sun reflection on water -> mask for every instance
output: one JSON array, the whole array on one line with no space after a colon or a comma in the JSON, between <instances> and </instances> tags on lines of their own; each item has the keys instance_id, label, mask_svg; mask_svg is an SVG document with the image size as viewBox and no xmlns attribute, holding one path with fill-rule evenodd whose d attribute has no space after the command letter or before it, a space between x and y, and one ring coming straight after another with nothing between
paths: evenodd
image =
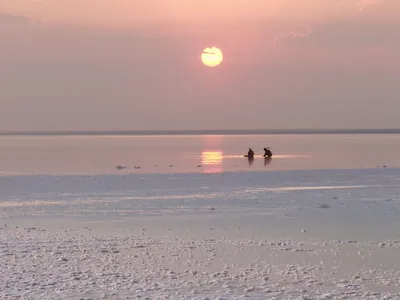
<instances>
[{"instance_id":1,"label":"sun reflection on water","mask_svg":"<svg viewBox=\"0 0 400 300\"><path fill-rule=\"evenodd\" d=\"M223 155L222 151L203 151L201 155L202 163L204 172L207 173L219 173L223 171L222 164L223 159Z\"/></svg>"}]
</instances>

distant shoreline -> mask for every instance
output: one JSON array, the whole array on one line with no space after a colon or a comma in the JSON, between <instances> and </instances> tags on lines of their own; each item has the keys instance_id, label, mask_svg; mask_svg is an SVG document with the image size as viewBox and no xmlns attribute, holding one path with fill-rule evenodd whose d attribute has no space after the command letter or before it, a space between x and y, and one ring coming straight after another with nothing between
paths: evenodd
<instances>
[{"instance_id":1,"label":"distant shoreline","mask_svg":"<svg viewBox=\"0 0 400 300\"><path fill-rule=\"evenodd\" d=\"M0 132L0 136L153 136L162 135L160 136L177 135L183 136L192 135L276 135L283 134L281 135L312 134L400 134L400 129L318 129L320 130L312 129L261 129L257 130L151 130L133 131L135 130L127 131L119 130L111 131L26 131L4 132Z\"/></svg>"}]
</instances>

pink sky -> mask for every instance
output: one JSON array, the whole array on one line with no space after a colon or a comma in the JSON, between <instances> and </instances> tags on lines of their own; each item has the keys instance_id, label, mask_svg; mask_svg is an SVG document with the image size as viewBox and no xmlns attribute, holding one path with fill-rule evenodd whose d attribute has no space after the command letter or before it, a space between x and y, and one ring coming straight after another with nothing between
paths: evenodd
<instances>
[{"instance_id":1,"label":"pink sky","mask_svg":"<svg viewBox=\"0 0 400 300\"><path fill-rule=\"evenodd\" d=\"M150 1L110 0L0 0L0 130L95 130L282 128L369 128L400 127L400 119L396 113L400 108L398 85L400 74L400 5L397 0L339 0L249 0L213 1L154 0ZM215 45L224 51L224 61L219 67L211 69L203 66L199 58L203 48Z\"/></svg>"}]
</instances>

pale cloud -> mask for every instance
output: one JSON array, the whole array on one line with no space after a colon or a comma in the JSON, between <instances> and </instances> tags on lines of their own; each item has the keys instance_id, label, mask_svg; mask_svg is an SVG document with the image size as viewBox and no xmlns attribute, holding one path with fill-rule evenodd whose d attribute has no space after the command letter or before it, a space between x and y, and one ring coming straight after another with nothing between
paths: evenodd
<instances>
[{"instance_id":1,"label":"pale cloud","mask_svg":"<svg viewBox=\"0 0 400 300\"><path fill-rule=\"evenodd\" d=\"M18 25L26 25L30 23L32 21L27 18L27 17L15 15L0 13L0 25Z\"/></svg>"},{"instance_id":2,"label":"pale cloud","mask_svg":"<svg viewBox=\"0 0 400 300\"><path fill-rule=\"evenodd\" d=\"M307 26L305 25L301 25L297 27L299 28L295 28L291 31L277 35L273 38L273 45L275 46L277 45L283 40L295 38L303 38L308 37L314 32L318 30L318 28L316 25L310 26L312 25ZM322 22L320 27L322 27L323 23Z\"/></svg>"},{"instance_id":3,"label":"pale cloud","mask_svg":"<svg viewBox=\"0 0 400 300\"><path fill-rule=\"evenodd\" d=\"M309 46L315 48L328 48L338 50L343 47L352 47L356 48L368 46L385 47L396 46L400 46L400 2L397 0L362 0L354 3L347 3L343 5L346 9L342 15L331 18L321 19L322 21L309 24L298 25L294 30L278 35L274 39L274 45L283 43L288 46Z\"/></svg>"},{"instance_id":4,"label":"pale cloud","mask_svg":"<svg viewBox=\"0 0 400 300\"><path fill-rule=\"evenodd\" d=\"M373 5L381 2L385 0L361 0L356 4L360 7L358 8L363 8L367 6Z\"/></svg>"},{"instance_id":5,"label":"pale cloud","mask_svg":"<svg viewBox=\"0 0 400 300\"><path fill-rule=\"evenodd\" d=\"M349 48L358 49L368 47L400 47L400 26L395 27L389 26L377 26L377 24L371 23L338 22L334 23L330 23L325 25L323 30L317 31L303 39L293 39L286 45L295 45L308 46L322 50L328 48L337 50L341 50L343 48Z\"/></svg>"}]
</instances>

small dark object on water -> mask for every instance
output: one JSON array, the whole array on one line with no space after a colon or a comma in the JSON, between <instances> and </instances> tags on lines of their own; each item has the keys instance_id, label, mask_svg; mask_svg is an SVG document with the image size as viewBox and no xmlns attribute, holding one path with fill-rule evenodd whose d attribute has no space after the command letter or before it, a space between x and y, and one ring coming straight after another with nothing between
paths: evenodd
<instances>
[{"instance_id":1,"label":"small dark object on water","mask_svg":"<svg viewBox=\"0 0 400 300\"><path fill-rule=\"evenodd\" d=\"M323 203L322 203L318 205L318 208L326 209L331 207L327 204Z\"/></svg>"},{"instance_id":2,"label":"small dark object on water","mask_svg":"<svg viewBox=\"0 0 400 300\"><path fill-rule=\"evenodd\" d=\"M119 165L115 168L118 170L126 169L126 167Z\"/></svg>"}]
</instances>

